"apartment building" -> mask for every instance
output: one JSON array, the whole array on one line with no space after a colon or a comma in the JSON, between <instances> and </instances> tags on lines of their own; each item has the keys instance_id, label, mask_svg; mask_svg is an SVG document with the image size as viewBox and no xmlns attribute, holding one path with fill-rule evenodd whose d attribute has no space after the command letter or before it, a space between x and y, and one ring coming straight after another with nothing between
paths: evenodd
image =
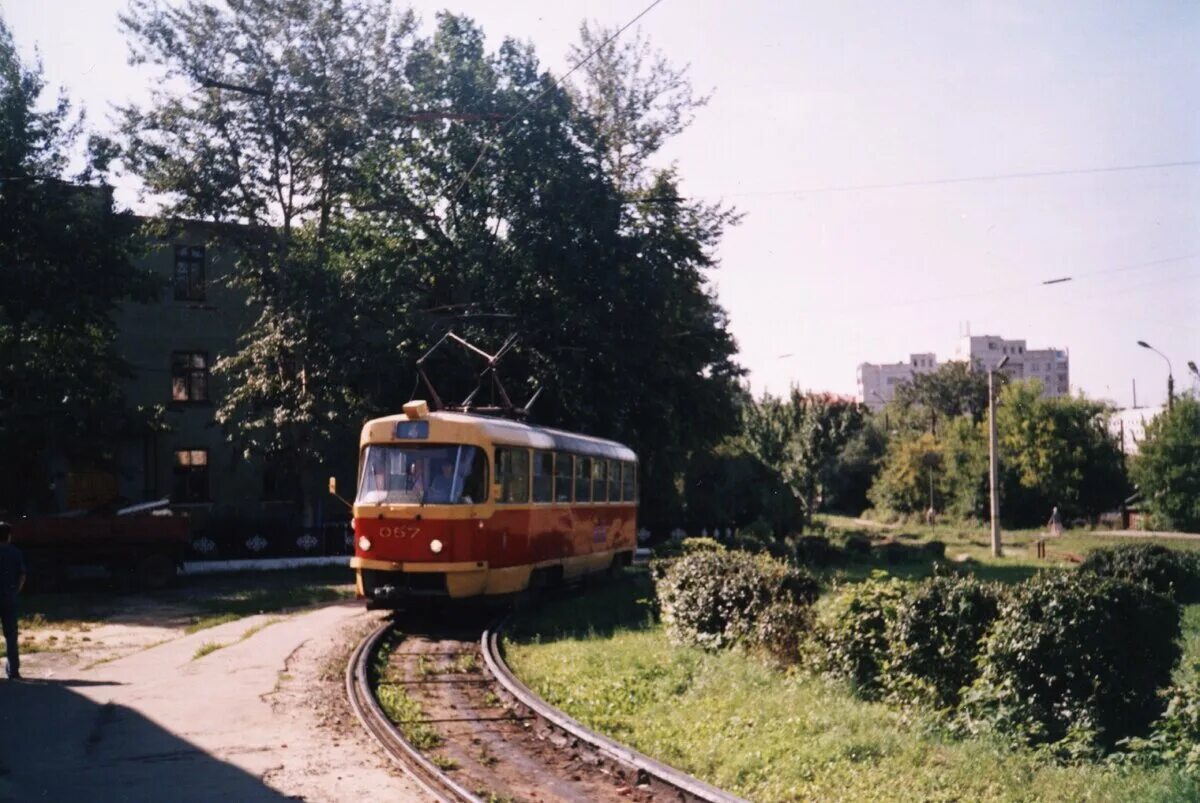
<instances>
[{"instance_id":1,"label":"apartment building","mask_svg":"<svg viewBox=\"0 0 1200 803\"><path fill-rule=\"evenodd\" d=\"M1008 361L1002 371L1014 379L1037 379L1042 383L1043 395L1050 397L1067 395L1070 391L1069 352L1055 348L1028 349L1025 340L1009 340L996 335L968 336L963 338L955 359L968 362L974 371L991 371L1007 356ZM872 410L879 410L894 398L898 387L909 382L918 374L935 372L939 365L933 353L911 354L907 362L876 364L862 362L857 369L857 397Z\"/></svg>"},{"instance_id":2,"label":"apartment building","mask_svg":"<svg viewBox=\"0 0 1200 803\"><path fill-rule=\"evenodd\" d=\"M922 373L931 373L937 369L938 363L933 353L910 354L908 361L886 364L861 363L857 368L857 383L858 399L874 411L880 409L892 400L899 386L909 383L915 375Z\"/></svg>"}]
</instances>

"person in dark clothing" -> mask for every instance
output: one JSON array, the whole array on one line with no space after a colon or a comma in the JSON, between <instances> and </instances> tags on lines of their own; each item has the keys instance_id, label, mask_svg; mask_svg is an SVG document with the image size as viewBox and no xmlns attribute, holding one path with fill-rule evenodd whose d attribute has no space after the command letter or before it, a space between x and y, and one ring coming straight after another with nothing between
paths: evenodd
<instances>
[{"instance_id":1,"label":"person in dark clothing","mask_svg":"<svg viewBox=\"0 0 1200 803\"><path fill-rule=\"evenodd\" d=\"M5 667L9 679L20 679L19 668L17 613L17 596L24 584L26 577L26 570L22 554L11 542L11 525L0 521L0 614L6 646L6 656Z\"/></svg>"}]
</instances>

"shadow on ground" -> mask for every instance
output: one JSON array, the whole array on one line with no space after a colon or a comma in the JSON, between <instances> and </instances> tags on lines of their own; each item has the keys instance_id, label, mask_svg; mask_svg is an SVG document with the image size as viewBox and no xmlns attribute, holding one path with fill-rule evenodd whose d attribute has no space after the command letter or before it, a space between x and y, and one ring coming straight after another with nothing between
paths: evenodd
<instances>
[{"instance_id":1,"label":"shadow on ground","mask_svg":"<svg viewBox=\"0 0 1200 803\"><path fill-rule=\"evenodd\" d=\"M132 710L112 703L97 703L71 688L106 684L68 679L19 682L0 682L0 801L69 800L108 801L151 800L194 801L281 801L290 799L265 786L258 778L207 753Z\"/></svg>"}]
</instances>

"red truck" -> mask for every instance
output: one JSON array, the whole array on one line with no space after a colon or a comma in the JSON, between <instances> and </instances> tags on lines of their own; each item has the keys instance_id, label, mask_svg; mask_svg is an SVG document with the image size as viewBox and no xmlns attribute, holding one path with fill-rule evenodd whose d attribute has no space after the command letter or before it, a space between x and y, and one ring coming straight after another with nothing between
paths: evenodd
<instances>
[{"instance_id":1,"label":"red truck","mask_svg":"<svg viewBox=\"0 0 1200 803\"><path fill-rule=\"evenodd\" d=\"M29 586L35 590L54 590L62 584L70 568L103 566L118 583L150 589L162 588L172 583L190 542L188 518L169 514L167 499L113 510L78 511L56 515L24 518L13 522L13 543L23 551L29 572Z\"/></svg>"}]
</instances>

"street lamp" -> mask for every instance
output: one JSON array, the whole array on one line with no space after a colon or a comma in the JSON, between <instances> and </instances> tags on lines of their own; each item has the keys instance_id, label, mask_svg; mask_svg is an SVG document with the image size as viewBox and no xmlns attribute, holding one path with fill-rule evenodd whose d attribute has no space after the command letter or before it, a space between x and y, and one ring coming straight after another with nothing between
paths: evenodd
<instances>
[{"instance_id":1,"label":"street lamp","mask_svg":"<svg viewBox=\"0 0 1200 803\"><path fill-rule=\"evenodd\" d=\"M1189 360L1187 363L1189 370L1200 380L1200 369L1194 361Z\"/></svg>"},{"instance_id":2,"label":"street lamp","mask_svg":"<svg viewBox=\"0 0 1200 803\"><path fill-rule=\"evenodd\" d=\"M1139 340L1137 345L1152 351L1159 355L1167 362L1168 368L1168 410L1173 409L1174 388L1173 371L1169 358L1164 354L1153 347L1146 342Z\"/></svg>"},{"instance_id":3,"label":"street lamp","mask_svg":"<svg viewBox=\"0 0 1200 803\"><path fill-rule=\"evenodd\" d=\"M996 372L1003 368L1010 358L1006 354L988 373L989 444L989 454L990 468L989 472L990 486L991 532L991 550L993 557L1002 557L999 517L998 476L997 431L995 408L994 377Z\"/></svg>"}]
</instances>

